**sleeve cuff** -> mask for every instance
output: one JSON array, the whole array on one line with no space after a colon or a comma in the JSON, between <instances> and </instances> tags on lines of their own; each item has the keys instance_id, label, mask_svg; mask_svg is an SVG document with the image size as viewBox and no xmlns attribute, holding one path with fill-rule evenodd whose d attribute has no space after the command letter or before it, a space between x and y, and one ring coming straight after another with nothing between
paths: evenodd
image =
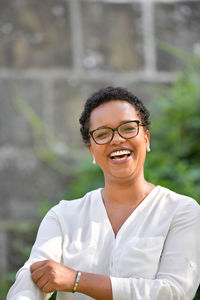
<instances>
[{"instance_id":1,"label":"sleeve cuff","mask_svg":"<svg viewBox=\"0 0 200 300\"><path fill-rule=\"evenodd\" d=\"M129 282L126 278L122 278L110 277L112 288L112 290L113 300L130 300L131 298L131 291Z\"/></svg>"}]
</instances>

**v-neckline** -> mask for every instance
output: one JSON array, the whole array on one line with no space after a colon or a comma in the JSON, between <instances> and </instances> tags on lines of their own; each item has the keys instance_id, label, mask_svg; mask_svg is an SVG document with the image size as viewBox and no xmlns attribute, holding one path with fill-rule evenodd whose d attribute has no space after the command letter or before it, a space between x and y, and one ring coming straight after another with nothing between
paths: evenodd
<instances>
[{"instance_id":1,"label":"v-neckline","mask_svg":"<svg viewBox=\"0 0 200 300\"><path fill-rule=\"evenodd\" d=\"M147 202L157 190L159 186L158 185L154 187L150 192L139 204L127 218L124 222L119 229L115 235L112 225L108 216L108 214L103 200L102 193L102 188L99 189L99 195L101 208L106 218L105 218L107 223L111 230L115 240L119 238L119 237L123 231L128 225L131 221L139 212L141 210L145 207Z\"/></svg>"}]
</instances>

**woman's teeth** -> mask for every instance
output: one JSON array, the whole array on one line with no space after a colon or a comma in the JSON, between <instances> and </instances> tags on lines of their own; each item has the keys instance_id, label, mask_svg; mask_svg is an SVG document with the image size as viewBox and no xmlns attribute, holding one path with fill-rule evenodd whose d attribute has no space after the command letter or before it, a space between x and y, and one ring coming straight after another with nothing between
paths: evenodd
<instances>
[{"instance_id":1,"label":"woman's teeth","mask_svg":"<svg viewBox=\"0 0 200 300\"><path fill-rule=\"evenodd\" d=\"M131 151L127 150L120 150L118 151L112 152L110 155L110 156L113 160L114 158L117 159L121 160L124 159L125 154L126 155L130 155L131 153Z\"/></svg>"}]
</instances>

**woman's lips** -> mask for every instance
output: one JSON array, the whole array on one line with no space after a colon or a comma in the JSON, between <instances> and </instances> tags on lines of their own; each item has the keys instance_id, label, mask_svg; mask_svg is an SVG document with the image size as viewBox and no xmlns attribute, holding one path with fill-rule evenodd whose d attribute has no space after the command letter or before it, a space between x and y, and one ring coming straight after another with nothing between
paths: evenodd
<instances>
[{"instance_id":1,"label":"woman's lips","mask_svg":"<svg viewBox=\"0 0 200 300\"><path fill-rule=\"evenodd\" d=\"M128 149L121 149L113 151L110 153L110 157L112 158L119 157L119 158L125 155L130 155L131 153L132 152Z\"/></svg>"},{"instance_id":2,"label":"woman's lips","mask_svg":"<svg viewBox=\"0 0 200 300\"><path fill-rule=\"evenodd\" d=\"M125 163L131 158L132 154L132 152L131 151L127 151L127 153L122 154L121 152L121 155L110 155L109 157L112 163L116 164L120 164ZM118 154L120 153L115 153Z\"/></svg>"}]
</instances>

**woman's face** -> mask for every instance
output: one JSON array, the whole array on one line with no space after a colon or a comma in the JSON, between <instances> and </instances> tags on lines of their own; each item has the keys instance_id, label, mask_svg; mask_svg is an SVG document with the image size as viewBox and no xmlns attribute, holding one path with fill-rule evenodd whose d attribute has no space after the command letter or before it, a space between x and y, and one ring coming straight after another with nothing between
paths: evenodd
<instances>
[{"instance_id":1,"label":"woman's face","mask_svg":"<svg viewBox=\"0 0 200 300\"><path fill-rule=\"evenodd\" d=\"M135 179L139 176L143 175L143 169L147 148L149 145L149 131L147 131L140 125L138 134L135 138L126 139L122 138L116 130L113 139L109 144L97 145L90 136L90 144L88 148L92 156L103 171L106 183L109 180L113 181L124 180L131 180ZM133 105L126 101L120 100L113 100L103 104L91 111L89 132L103 126L107 126L115 129L121 123L126 121L137 120L142 121ZM118 151L126 151L127 152L115 152Z\"/></svg>"}]
</instances>

